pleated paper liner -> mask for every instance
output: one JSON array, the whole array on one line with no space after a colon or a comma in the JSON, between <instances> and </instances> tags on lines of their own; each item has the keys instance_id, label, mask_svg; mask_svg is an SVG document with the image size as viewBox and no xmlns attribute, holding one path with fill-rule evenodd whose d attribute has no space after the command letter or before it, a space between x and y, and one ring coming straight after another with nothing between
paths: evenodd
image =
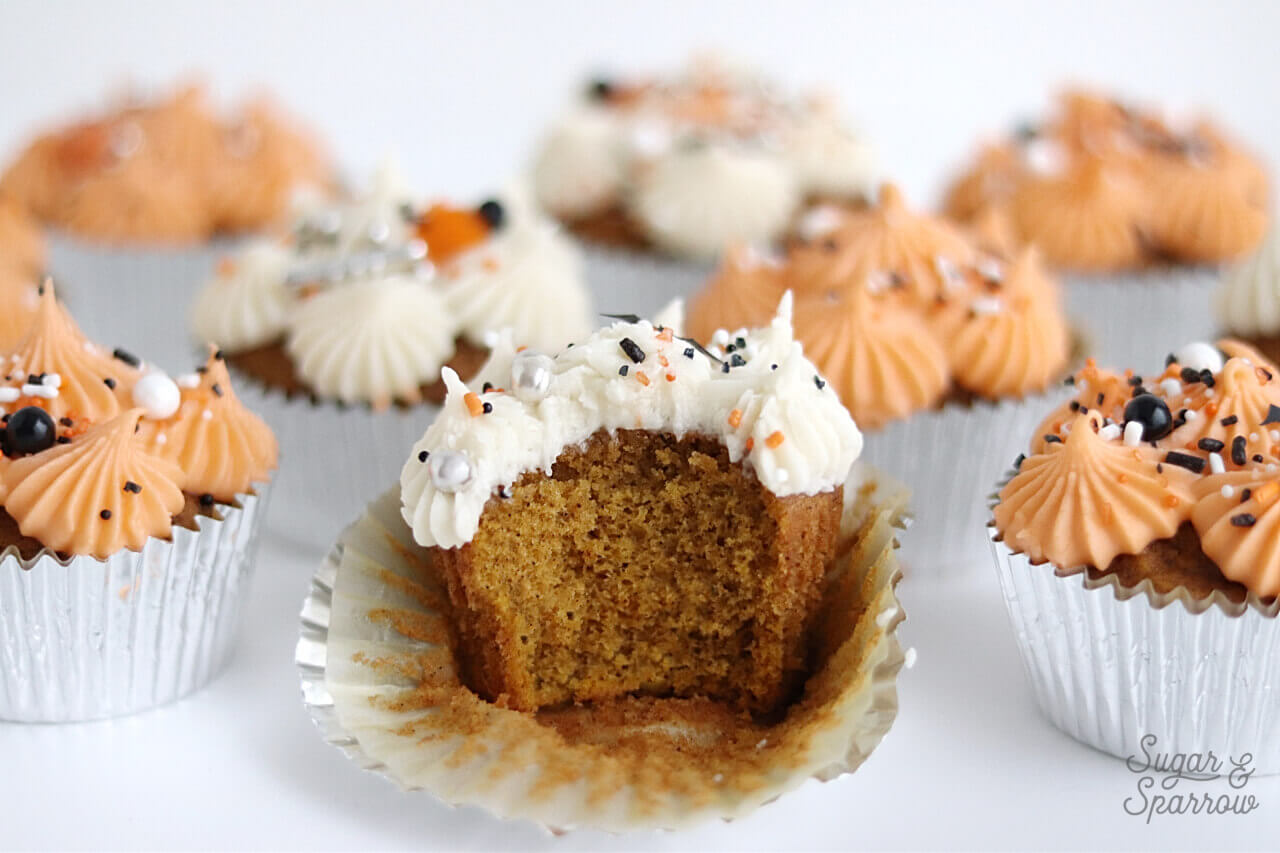
<instances>
[{"instance_id":1,"label":"pleated paper liner","mask_svg":"<svg viewBox=\"0 0 1280 853\"><path fill-rule=\"evenodd\" d=\"M201 287L212 277L218 261L245 244L243 240L225 239L192 246L113 246L94 243L57 230L48 232L48 269L86 336L111 348L120 347L168 370L181 372L202 359L196 357L203 350L192 341L187 323L190 306Z\"/></svg>"},{"instance_id":2,"label":"pleated paper liner","mask_svg":"<svg viewBox=\"0 0 1280 853\"><path fill-rule=\"evenodd\" d=\"M138 712L173 702L201 688L223 669L234 647L241 611L254 563L256 535L270 488L265 485L231 505L216 505L217 517L197 516L195 529L176 525L169 540L151 539L138 552L122 551L105 560L84 556L61 559L47 550L25 560L12 545L0 553L0 719L27 722L62 722L100 719Z\"/></svg>"},{"instance_id":3,"label":"pleated paper liner","mask_svg":"<svg viewBox=\"0 0 1280 853\"><path fill-rule=\"evenodd\" d=\"M1211 750L1224 761L1249 756L1249 766L1261 774L1280 774L1280 602L1251 595L1243 602L1233 602L1219 591L1197 600L1184 588L1161 594L1148 579L1129 587L1113 575L1033 563L998 540L993 526L989 528L996 569L1026 672L1041 711L1056 727L1083 743L1120 758L1158 753L1206 754Z\"/></svg>"},{"instance_id":4,"label":"pleated paper liner","mask_svg":"<svg viewBox=\"0 0 1280 853\"><path fill-rule=\"evenodd\" d=\"M705 700L637 699L531 714L506 709L482 700L460 683L451 647L447 594L425 551L416 545L399 513L398 489L383 495L347 530L318 572L302 613L303 628L297 651L305 701L325 737L364 768L383 774L404 789L427 791L446 803L478 805L503 818L524 818L558 831L587 826L609 831L682 827L709 819L740 817L811 778L829 780L856 769L886 734L897 713L896 678L905 658L894 631L904 617L893 590L899 577L894 551L895 527L902 503L871 480L852 490L848 518L862 523L833 567L820 621L819 666L781 722L769 726L744 720Z\"/></svg>"}]
</instances>

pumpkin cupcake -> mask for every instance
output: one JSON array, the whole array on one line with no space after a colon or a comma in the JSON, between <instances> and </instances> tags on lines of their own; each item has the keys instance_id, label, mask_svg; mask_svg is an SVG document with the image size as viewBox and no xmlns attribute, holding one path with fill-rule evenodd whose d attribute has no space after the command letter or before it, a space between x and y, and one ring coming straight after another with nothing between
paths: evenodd
<instances>
[{"instance_id":1,"label":"pumpkin cupcake","mask_svg":"<svg viewBox=\"0 0 1280 853\"><path fill-rule=\"evenodd\" d=\"M47 283L21 343L0 357L0 577L0 643L7 651L0 672L0 719L47 722L95 719L139 711L176 700L202 686L223 667L233 647L238 617L252 566L255 535L277 453L273 433L239 402L220 356L214 352L197 371L176 381L122 350L108 351L84 338Z\"/></svg>"},{"instance_id":2,"label":"pumpkin cupcake","mask_svg":"<svg viewBox=\"0 0 1280 853\"><path fill-rule=\"evenodd\" d=\"M910 210L892 184L883 186L876 206L860 209L822 208L809 217L784 254L770 257L742 247L729 252L718 273L690 300L687 326L691 333L722 345L732 345L736 328L755 326L786 289L795 295L795 336L867 434L867 459L910 484L923 530L911 538L905 558L909 570L949 568L982 553L983 541L973 532L982 506L983 454L942 455L944 447L968 446L971 441L1013 450L1035 418L1035 401L1066 375L1073 344L1055 281L1047 274L1033 248L1005 255L944 220Z\"/></svg>"},{"instance_id":3,"label":"pumpkin cupcake","mask_svg":"<svg viewBox=\"0 0 1280 853\"><path fill-rule=\"evenodd\" d=\"M1114 373L1090 364L1074 377L1076 396L1053 412L1032 434L1030 444L994 497L993 548L1014 629L1041 710L1059 727L1079 740L1120 757L1140 754L1153 735L1160 753L1248 755L1260 773L1280 772L1280 706L1273 697L1280 685L1272 662L1280 651L1276 596L1280 595L1280 552L1274 530L1280 511L1280 376L1257 352L1235 341L1221 341L1218 346L1195 342L1174 352L1154 371Z\"/></svg>"},{"instance_id":4,"label":"pumpkin cupcake","mask_svg":"<svg viewBox=\"0 0 1280 853\"><path fill-rule=\"evenodd\" d=\"M91 332L106 339L145 346L161 359L187 359L188 350L180 328L149 322L149 317L180 314L193 288L205 279L228 241L271 230L285 222L297 196L326 192L334 185L332 168L316 143L267 101L258 99L226 114L213 110L202 88L192 86L152 100L132 100L36 137L0 177L0 188L51 231L49 268L90 326Z\"/></svg>"},{"instance_id":5,"label":"pumpkin cupcake","mask_svg":"<svg viewBox=\"0 0 1280 853\"><path fill-rule=\"evenodd\" d=\"M1056 112L1040 124L1023 125L1006 140L987 145L947 191L944 210L962 223L993 215L1004 217L1017 241L1038 246L1048 264L1065 273L1070 307L1098 319L1095 331L1100 356L1120 362L1135 362L1166 340L1198 338L1211 332L1201 306L1215 266L1250 252L1260 241L1267 225L1268 181L1260 163L1207 119L1179 126L1159 114L1088 92L1070 91L1059 98Z\"/></svg>"},{"instance_id":6,"label":"pumpkin cupcake","mask_svg":"<svg viewBox=\"0 0 1280 853\"><path fill-rule=\"evenodd\" d=\"M744 332L741 346L708 349L638 317L626 316L556 355L499 346L474 383L445 370L448 396L436 419L407 454L398 488L377 501L344 533L307 606L300 652L308 702L331 740L349 744L365 766L378 766L401 785L560 829L582 826L614 830L676 826L743 815L810 777L829 779L856 769L893 721L894 680L904 658L893 634L902 614L894 599L893 525L899 507L864 470L853 467L862 441L854 421L791 336L789 299L768 327ZM448 759L433 746L450 741Z\"/></svg>"},{"instance_id":7,"label":"pumpkin cupcake","mask_svg":"<svg viewBox=\"0 0 1280 853\"><path fill-rule=\"evenodd\" d=\"M554 225L521 210L519 204L491 200L472 206L422 202L410 193L392 166L387 166L363 196L340 204L315 206L300 213L289 237L260 241L222 260L189 312L195 337L218 344L259 409L297 454L281 476L280 521L290 533L311 541L370 500L399 467L400 448L415 437L445 395L440 369L447 366L470 379L485 361L494 335L503 329L522 345L555 351L590 327L589 303L576 250ZM366 452L314 465L357 435Z\"/></svg>"}]
</instances>

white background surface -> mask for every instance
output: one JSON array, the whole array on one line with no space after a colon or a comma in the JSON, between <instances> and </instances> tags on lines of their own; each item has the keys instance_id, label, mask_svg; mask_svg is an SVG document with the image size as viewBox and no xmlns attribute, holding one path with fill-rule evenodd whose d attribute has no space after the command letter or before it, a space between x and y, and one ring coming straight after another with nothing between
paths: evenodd
<instances>
[{"instance_id":1,"label":"white background surface","mask_svg":"<svg viewBox=\"0 0 1280 853\"><path fill-rule=\"evenodd\" d=\"M626 3L170 3L11 2L0 3L0 157L14 153L34 126L95 102L114 83L164 84L184 73L203 70L221 96L265 84L331 139L337 155L358 175L385 152L396 151L417 183L449 195L478 196L519 168L540 125L554 115L582 74L596 68L666 67L697 47L719 47L752 59L787 81L831 84L882 150L887 169L916 199L935 199L941 177L962 160L980 134L1042 109L1048 90L1065 78L1098 82L1138 97L1177 106L1206 105L1273 163L1280 159L1280 115L1274 95L1280 76L1280 3L1064 3L1035 8L1019 3ZM480 849L1077 848L1274 848L1280 821L1280 779L1256 779L1247 787L1262 807L1248 817L1162 817L1149 826L1123 811L1137 779L1118 761L1077 745L1042 721L1033 709L992 573L986 565L950 585L904 584L905 639L918 648L920 663L901 678L901 716L884 743L857 774L826 785L812 783L742 822L676 835L550 837L528 824L501 823L473 810L449 811L424 795L398 793L386 780L362 773L319 739L301 706L292 661L298 610L322 544L309 554L265 542L240 651L230 670L207 691L171 708L111 723L54 727L0 725L0 846L19 848L463 848Z\"/></svg>"}]
</instances>

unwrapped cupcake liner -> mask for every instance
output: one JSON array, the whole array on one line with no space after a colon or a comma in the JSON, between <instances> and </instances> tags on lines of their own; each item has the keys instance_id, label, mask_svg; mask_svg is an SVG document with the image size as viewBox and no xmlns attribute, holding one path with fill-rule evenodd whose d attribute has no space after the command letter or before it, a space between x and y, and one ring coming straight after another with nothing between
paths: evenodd
<instances>
[{"instance_id":1,"label":"unwrapped cupcake liner","mask_svg":"<svg viewBox=\"0 0 1280 853\"><path fill-rule=\"evenodd\" d=\"M585 276L595 304L601 312L634 314L652 319L675 298L686 300L699 291L714 272L714 263L710 261L684 260L658 254L579 242L584 258Z\"/></svg>"},{"instance_id":2,"label":"unwrapped cupcake liner","mask_svg":"<svg viewBox=\"0 0 1280 853\"><path fill-rule=\"evenodd\" d=\"M256 534L270 487L264 486L231 505L217 505L219 518L198 516L198 530L175 526L170 540L151 539L138 551L122 551L103 561L84 555L63 560L45 551L26 561L12 545L0 555L0 720L47 723L94 720L134 713L173 702L201 688L219 673L230 657L254 561Z\"/></svg>"},{"instance_id":3,"label":"unwrapped cupcake liner","mask_svg":"<svg viewBox=\"0 0 1280 853\"><path fill-rule=\"evenodd\" d=\"M1166 353L1190 341L1214 341L1216 327L1210 310L1211 293L1218 280L1219 270L1215 267L1167 267L1124 274L1090 275L1065 273L1061 276L1069 316L1086 323L1091 335L1091 353L1101 366L1146 368L1156 357L1161 365Z\"/></svg>"},{"instance_id":4,"label":"unwrapped cupcake liner","mask_svg":"<svg viewBox=\"0 0 1280 853\"><path fill-rule=\"evenodd\" d=\"M304 701L327 741L340 748L361 767L383 775L405 790L424 790L452 805L477 805L503 818L524 818L557 831L586 826L609 831L682 827L712 818L735 819L813 777L825 781L856 769L886 734L897 712L896 677L905 660L895 630L904 617L894 592L899 575L894 554L895 527L902 505L888 496L899 492L870 484L846 490L846 515L862 522L861 533L841 559L826 598L829 654L783 722L759 726L723 712L711 717L693 712L697 700L636 700L648 713L640 720L613 706L585 706L531 715L485 702L459 684L449 640L447 592L401 517L398 488L385 494L345 531L316 574L302 613L302 632L297 649Z\"/></svg>"},{"instance_id":5,"label":"unwrapped cupcake liner","mask_svg":"<svg viewBox=\"0 0 1280 853\"><path fill-rule=\"evenodd\" d=\"M267 521L268 529L321 556L332 544L334 531L342 529L370 501L383 492L389 482L396 482L413 446L435 419L440 407L426 402L406 409L394 407L378 412L365 405L344 406L331 402L313 402L308 395L287 395L232 367L233 378L238 397L270 426L280 443L280 467L275 476L275 496Z\"/></svg>"},{"instance_id":6,"label":"unwrapped cupcake liner","mask_svg":"<svg viewBox=\"0 0 1280 853\"><path fill-rule=\"evenodd\" d=\"M1245 760L1259 774L1280 774L1280 602L1251 598L1236 604L1217 591L1208 599L1193 599L1185 587L1165 594L1156 591L1149 579L1130 588L1111 574L1090 576L1084 569L1058 569L1048 564L1037 564L995 539L995 528L989 527L997 573L1027 676L1042 713L1063 732L1092 747L1118 757L1144 762L1148 755L1213 753L1224 762Z\"/></svg>"},{"instance_id":7,"label":"unwrapped cupcake liner","mask_svg":"<svg viewBox=\"0 0 1280 853\"><path fill-rule=\"evenodd\" d=\"M243 241L221 240L194 246L115 246L93 243L59 230L48 234L48 270L87 336L112 348L119 347L172 371L204 358L192 341L186 321L191 305L200 288L213 276L218 260L234 252Z\"/></svg>"}]
</instances>

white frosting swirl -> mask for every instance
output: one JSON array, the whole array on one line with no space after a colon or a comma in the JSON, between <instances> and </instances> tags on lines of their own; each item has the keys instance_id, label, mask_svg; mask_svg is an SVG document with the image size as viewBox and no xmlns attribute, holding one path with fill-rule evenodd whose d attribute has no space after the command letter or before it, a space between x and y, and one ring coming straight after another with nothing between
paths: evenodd
<instances>
[{"instance_id":1,"label":"white frosting swirl","mask_svg":"<svg viewBox=\"0 0 1280 853\"><path fill-rule=\"evenodd\" d=\"M296 304L296 294L284 282L293 256L288 250L272 242L254 242L232 261L220 268L215 278L202 289L190 311L190 324L200 341L215 343L230 350L248 349L270 343L283 337L289 323L289 317Z\"/></svg>"},{"instance_id":2,"label":"white frosting swirl","mask_svg":"<svg viewBox=\"0 0 1280 853\"><path fill-rule=\"evenodd\" d=\"M1280 336L1280 220L1277 220L1257 252L1228 271L1214 294L1213 304L1219 325L1229 334L1258 337Z\"/></svg>"},{"instance_id":3,"label":"white frosting swirl","mask_svg":"<svg viewBox=\"0 0 1280 853\"><path fill-rule=\"evenodd\" d=\"M655 244L668 251L689 256L713 256L731 242L768 243L785 229L801 200L797 184L789 170L775 158L741 149L704 146L675 151L655 163L633 195L634 213Z\"/></svg>"},{"instance_id":4,"label":"white frosting swirl","mask_svg":"<svg viewBox=\"0 0 1280 853\"><path fill-rule=\"evenodd\" d=\"M847 196L874 197L877 184L877 165L874 150L865 140L840 123L825 110L800 119L796 125L788 130L783 140L784 156L793 164L802 195Z\"/></svg>"},{"instance_id":5,"label":"white frosting swirl","mask_svg":"<svg viewBox=\"0 0 1280 853\"><path fill-rule=\"evenodd\" d=\"M617 198L623 183L624 163L619 138L622 130L618 122L606 111L598 108L582 107L563 118L548 134L534 160L531 178L535 197L544 208L566 218L579 217L608 206Z\"/></svg>"},{"instance_id":6,"label":"white frosting swirl","mask_svg":"<svg viewBox=\"0 0 1280 853\"><path fill-rule=\"evenodd\" d=\"M513 221L481 246L465 254L449 266L444 296L465 337L482 346L496 329L509 328L521 344L552 352L587 335L593 326L579 254L553 223Z\"/></svg>"},{"instance_id":7,"label":"white frosting swirl","mask_svg":"<svg viewBox=\"0 0 1280 853\"><path fill-rule=\"evenodd\" d=\"M580 445L600 430L634 429L715 436L726 446L731 460L744 462L770 491L780 496L821 493L843 483L861 449L862 435L830 386L819 387L816 369L791 335L791 302L788 294L770 328L741 333L748 345L735 351L746 362L727 371L680 339L665 340L650 321L616 322L552 359L548 393L536 401L497 391L476 395L450 370L443 371L449 393L441 413L413 449L401 475L403 515L419 544L454 549L474 537L486 504L497 488L511 484L527 471L549 472L564 448ZM446 452L464 454L472 476L438 489L431 476L430 454ZM482 374L494 382L509 372L513 353L500 341ZM626 353L634 344L645 354L639 363Z\"/></svg>"},{"instance_id":8,"label":"white frosting swirl","mask_svg":"<svg viewBox=\"0 0 1280 853\"><path fill-rule=\"evenodd\" d=\"M369 402L380 408L396 400L417 401L421 385L435 380L442 366L453 353L456 328L442 297L428 281L410 276L395 276L336 286L305 301L297 311L285 347L299 375L317 396L346 403Z\"/></svg>"}]
</instances>

